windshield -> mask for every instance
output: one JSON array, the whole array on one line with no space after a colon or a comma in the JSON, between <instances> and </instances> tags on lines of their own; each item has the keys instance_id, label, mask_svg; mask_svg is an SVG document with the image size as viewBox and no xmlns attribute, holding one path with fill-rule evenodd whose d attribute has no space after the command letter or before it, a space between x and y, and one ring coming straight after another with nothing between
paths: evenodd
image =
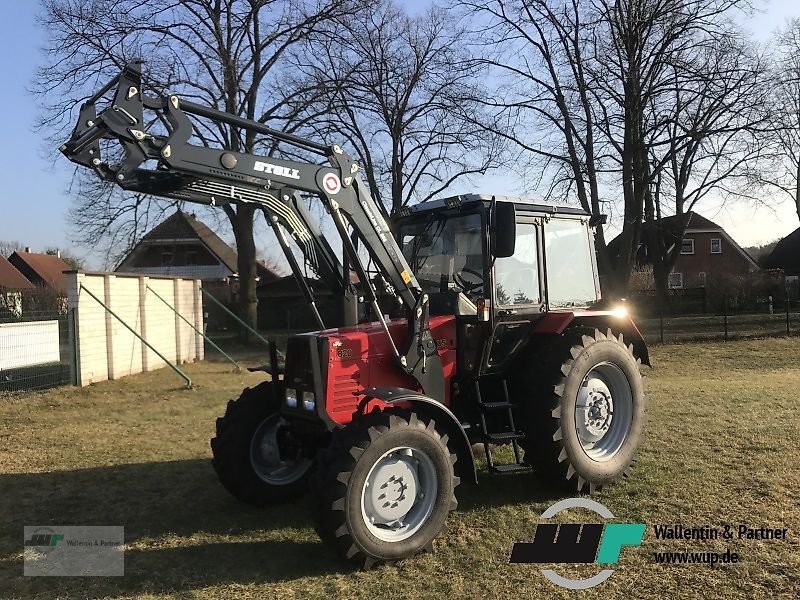
<instances>
[{"instance_id":1,"label":"windshield","mask_svg":"<svg viewBox=\"0 0 800 600\"><path fill-rule=\"evenodd\" d=\"M481 216L477 214L451 216L436 214L423 221L413 222L401 225L400 234L404 255L421 286L428 293L459 291L464 293L472 300L484 295L483 276L483 248L481 224Z\"/></svg>"}]
</instances>

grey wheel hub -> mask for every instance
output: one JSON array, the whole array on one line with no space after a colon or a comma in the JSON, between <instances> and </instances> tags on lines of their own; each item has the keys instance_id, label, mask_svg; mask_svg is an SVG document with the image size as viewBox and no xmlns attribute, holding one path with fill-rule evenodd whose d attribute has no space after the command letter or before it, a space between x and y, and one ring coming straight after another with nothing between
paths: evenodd
<instances>
[{"instance_id":1,"label":"grey wheel hub","mask_svg":"<svg viewBox=\"0 0 800 600\"><path fill-rule=\"evenodd\" d=\"M602 462L609 460L620 451L626 441L631 428L633 413L633 394L627 377L620 367L610 362L596 364L588 373L582 383L578 393L575 415L575 423L579 439L584 452L595 461Z\"/></svg>"},{"instance_id":2,"label":"grey wheel hub","mask_svg":"<svg viewBox=\"0 0 800 600\"><path fill-rule=\"evenodd\" d=\"M408 447L397 447L383 454L370 469L361 496L362 517L371 533L381 540L394 542L406 539L421 529L432 513L438 490L436 471L432 461L424 451Z\"/></svg>"},{"instance_id":3,"label":"grey wheel hub","mask_svg":"<svg viewBox=\"0 0 800 600\"><path fill-rule=\"evenodd\" d=\"M273 485L287 485L293 483L303 477L312 465L312 461L304 456L301 447L289 452L286 448L281 449L280 440L282 430L288 426L287 422L276 414L268 416L257 428L251 440L250 449L250 463L257 476L266 483Z\"/></svg>"}]
</instances>

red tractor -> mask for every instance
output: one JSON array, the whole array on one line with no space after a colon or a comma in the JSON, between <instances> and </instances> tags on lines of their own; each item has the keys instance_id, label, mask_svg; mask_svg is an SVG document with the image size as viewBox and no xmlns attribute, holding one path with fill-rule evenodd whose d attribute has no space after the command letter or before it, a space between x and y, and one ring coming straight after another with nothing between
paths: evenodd
<instances>
[{"instance_id":1,"label":"red tractor","mask_svg":"<svg viewBox=\"0 0 800 600\"><path fill-rule=\"evenodd\" d=\"M143 96L139 66L133 63L82 106L79 121L62 151L73 161L128 190L203 204L243 203L260 207L273 229L321 330L289 337L282 367L273 344L270 350L270 380L243 392L217 421L216 436L211 441L213 465L224 487L240 500L257 505L291 500L314 488L316 530L339 554L367 568L380 563L391 563L429 548L457 503L455 490L462 479L478 483L472 445L482 442L490 472L536 471L541 477L578 492L595 490L628 474L642 437L645 417L639 362L649 363L647 346L625 309L602 307L589 216L583 210L514 198L464 195L412 206L392 226L359 177L360 167L340 147L323 145L172 96ZM186 114L271 137L327 158L328 166L191 145L193 125ZM339 298L341 318L332 329L322 321L313 291L289 242L297 245L304 261ZM321 200L342 243L341 260L306 207L308 196ZM498 465L494 451L510 444L513 461ZM112 142L122 146L114 165L102 160ZM144 123L160 122L163 131L154 134ZM98 110L97 105L113 89L115 94ZM145 108L160 118L145 121Z\"/></svg>"}]
</instances>

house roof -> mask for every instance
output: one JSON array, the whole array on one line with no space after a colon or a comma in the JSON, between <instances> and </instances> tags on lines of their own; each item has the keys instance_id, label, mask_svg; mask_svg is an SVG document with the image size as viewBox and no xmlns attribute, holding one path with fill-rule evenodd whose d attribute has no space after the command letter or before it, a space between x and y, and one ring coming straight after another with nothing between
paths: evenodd
<instances>
[{"instance_id":1,"label":"house roof","mask_svg":"<svg viewBox=\"0 0 800 600\"><path fill-rule=\"evenodd\" d=\"M21 273L4 257L0 255L0 289L13 290L33 289L35 286Z\"/></svg>"},{"instance_id":2,"label":"house roof","mask_svg":"<svg viewBox=\"0 0 800 600\"><path fill-rule=\"evenodd\" d=\"M646 233L650 227L656 227L664 232L664 239L668 246L672 246L682 240L682 222L686 223L685 233L718 233L748 261L756 268L760 268L756 262L721 226L707 218L693 211L689 211L680 215L673 215L662 218L651 223L644 223L641 237L642 247L646 244ZM620 235L607 244L613 255L617 253ZM640 260L644 258L640 254Z\"/></svg>"},{"instance_id":3,"label":"house roof","mask_svg":"<svg viewBox=\"0 0 800 600\"><path fill-rule=\"evenodd\" d=\"M681 223L681 218L686 218L687 230L715 230L724 231L721 226L707 218L693 211L689 211L681 215L674 215L663 218L655 222L664 227L678 227Z\"/></svg>"},{"instance_id":4,"label":"house roof","mask_svg":"<svg viewBox=\"0 0 800 600\"><path fill-rule=\"evenodd\" d=\"M238 255L226 242L193 214L186 213L177 209L173 214L149 231L136 246L121 262L116 270L120 270L131 257L136 253L137 249L144 245L152 245L161 242L199 240L231 273L238 274ZM257 261L257 269L260 278L275 279L279 277L274 271L259 261Z\"/></svg>"},{"instance_id":5,"label":"house roof","mask_svg":"<svg viewBox=\"0 0 800 600\"><path fill-rule=\"evenodd\" d=\"M156 226L143 237L140 243L151 243L161 241L198 239L233 273L237 273L237 255L235 251L207 226L194 215L178 210L175 213Z\"/></svg>"},{"instance_id":6,"label":"house roof","mask_svg":"<svg viewBox=\"0 0 800 600\"><path fill-rule=\"evenodd\" d=\"M772 252L768 255L764 261L765 268L770 269L783 269L786 275L800 275L800 227L778 242Z\"/></svg>"},{"instance_id":7,"label":"house roof","mask_svg":"<svg viewBox=\"0 0 800 600\"><path fill-rule=\"evenodd\" d=\"M59 257L54 255L16 251L9 257L9 261L19 269L22 269L19 263L23 263L41 279L48 286L62 292L66 292L66 279L64 275L64 271L70 271L71 267Z\"/></svg>"}]
</instances>

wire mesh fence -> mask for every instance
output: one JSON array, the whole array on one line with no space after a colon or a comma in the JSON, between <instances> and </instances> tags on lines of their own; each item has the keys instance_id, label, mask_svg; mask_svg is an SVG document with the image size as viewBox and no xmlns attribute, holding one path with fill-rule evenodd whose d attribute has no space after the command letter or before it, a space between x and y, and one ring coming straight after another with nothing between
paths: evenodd
<instances>
[{"instance_id":1,"label":"wire mesh fence","mask_svg":"<svg viewBox=\"0 0 800 600\"><path fill-rule=\"evenodd\" d=\"M659 314L637 318L637 323L648 342L653 343L684 342L710 340L729 340L745 338L796 335L800 334L800 303L793 301L787 295L780 297L769 297L757 308L737 309L733 299L725 298L718 310L703 314L665 314L667 311L654 311Z\"/></svg>"},{"instance_id":2,"label":"wire mesh fence","mask_svg":"<svg viewBox=\"0 0 800 600\"><path fill-rule=\"evenodd\" d=\"M73 379L72 365L71 330L69 322L69 314L65 307L48 309L25 310L17 314L6 311L0 314L0 392L11 392L37 390L71 383Z\"/></svg>"}]
</instances>

